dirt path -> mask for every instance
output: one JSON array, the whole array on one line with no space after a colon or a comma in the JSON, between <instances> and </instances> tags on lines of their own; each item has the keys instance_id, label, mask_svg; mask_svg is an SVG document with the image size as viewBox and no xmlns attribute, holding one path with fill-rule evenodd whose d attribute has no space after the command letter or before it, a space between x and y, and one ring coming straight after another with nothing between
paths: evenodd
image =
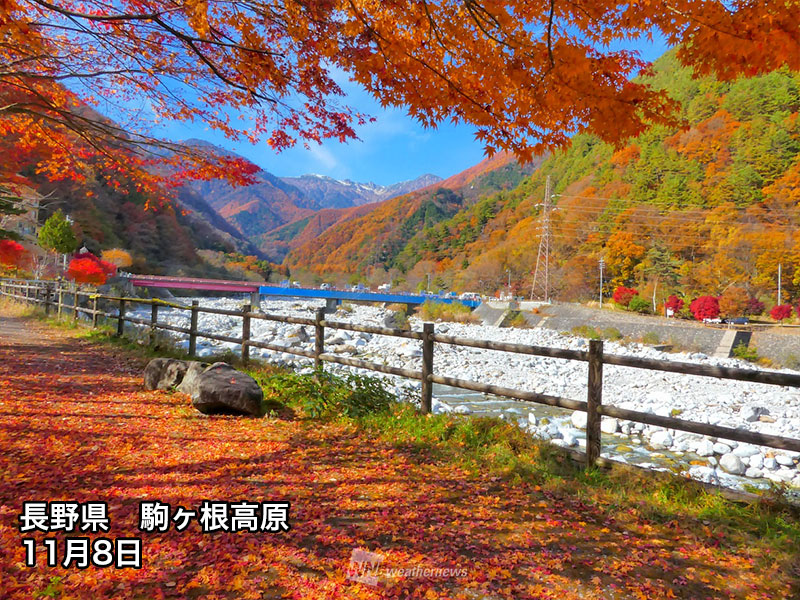
<instances>
[{"instance_id":1,"label":"dirt path","mask_svg":"<svg viewBox=\"0 0 800 600\"><path fill-rule=\"evenodd\" d=\"M648 520L634 511L612 518L604 507L525 484L512 485L495 478L477 478L450 465L436 464L414 450L380 443L351 428L312 421L199 416L184 395L142 391L140 382L141 364L119 352L91 345L71 332L49 329L34 321L0 317L0 598L30 599L45 591L55 598L89 599L106 598L527 598L779 598L792 594L778 564L756 557L702 525L668 513ZM36 569L25 566L24 536L41 541L47 533L21 533L17 528L23 501L107 502L111 538L140 537L143 545L141 569L48 567L41 546ZM202 532L196 519L183 531L139 532L139 501L157 501L198 511L204 501L290 502L290 532ZM376 586L347 579L353 549L363 547L383 557ZM49 534L63 543L64 533Z\"/></svg>"}]
</instances>

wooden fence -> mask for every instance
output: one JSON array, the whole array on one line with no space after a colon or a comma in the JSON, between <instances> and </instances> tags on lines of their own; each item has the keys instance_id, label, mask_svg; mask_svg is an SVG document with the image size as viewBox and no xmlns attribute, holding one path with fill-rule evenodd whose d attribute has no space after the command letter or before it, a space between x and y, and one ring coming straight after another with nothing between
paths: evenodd
<instances>
[{"instance_id":1,"label":"wooden fence","mask_svg":"<svg viewBox=\"0 0 800 600\"><path fill-rule=\"evenodd\" d=\"M242 361L248 361L252 347L301 356L313 360L316 368L321 368L325 361L422 381L421 406L424 413L431 412L433 383L587 413L586 465L595 465L601 453L601 417L606 416L639 423L778 449L800 452L800 440L742 429L702 423L620 408L602 403L603 365L610 365L800 388L800 375L748 369L733 368L604 354L602 340L590 340L588 351L582 351L454 337L435 333L433 323L423 323L422 332L328 321L322 308L317 309L314 319L265 314L251 311L251 305L244 305L241 311L202 307L195 301L189 306L157 300L102 295L70 288L62 282L1 279L0 295L42 305L47 315L53 311L59 316L68 310L76 320L80 312L88 315L96 328L99 316L116 322L117 336L123 335L125 322L186 334L189 338L188 353L195 357L197 337L240 344ZM588 362L587 401L582 401L465 380L433 373L435 343ZM324 328L330 328L418 340L422 345L422 370L405 369L324 352ZM313 351L277 345L251 339L251 323L253 319L265 320L310 326L315 328L315 346ZM237 338L198 330L198 313L218 314L242 318L242 336ZM161 306L190 312L190 328L179 327L158 321L158 313ZM129 304L151 305L150 319L135 318L126 314ZM98 300L105 300L119 306L116 314L98 310ZM87 298L87 306L81 306L78 298ZM73 296L71 305L64 302L67 296Z\"/></svg>"}]
</instances>

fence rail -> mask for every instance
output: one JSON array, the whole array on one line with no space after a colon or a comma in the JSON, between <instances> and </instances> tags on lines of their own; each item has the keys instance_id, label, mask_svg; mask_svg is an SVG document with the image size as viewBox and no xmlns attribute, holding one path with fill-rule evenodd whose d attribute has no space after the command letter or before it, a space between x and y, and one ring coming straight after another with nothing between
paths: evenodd
<instances>
[{"instance_id":1,"label":"fence rail","mask_svg":"<svg viewBox=\"0 0 800 600\"><path fill-rule=\"evenodd\" d=\"M421 332L337 322L325 319L324 309L318 309L313 319L266 314L252 311L249 304L239 311L198 306L197 300L188 306L161 300L101 295L67 286L64 282L0 279L0 295L42 305L48 315L54 307L58 316L69 310L75 320L80 312L90 316L94 327L98 325L98 316L117 322L117 335L123 335L125 322L189 335L189 356L196 356L196 339L200 337L241 345L242 360L248 361L250 348L258 348L310 358L318 368L328 362L419 380L422 384L421 405L423 412L431 412L433 383L587 413L586 463L591 466L597 463L601 450L601 417L606 416L628 421L785 450L800 452L800 440L742 429L702 423L620 408L602 403L603 365L610 365L756 383L800 388L800 375L604 354L602 340L590 340L589 352L473 339L436 334L432 323L425 323ZM588 362L587 401L565 398L434 374L434 343ZM324 352L324 328L337 329L418 340L422 342L422 370L412 370ZM252 340L250 326L253 319L311 326L315 327L315 345L313 351ZM217 314L242 318L242 337L226 336L198 330L199 313ZM158 321L158 310L161 306L190 312L190 328L179 327ZM151 305L151 319L126 316L126 307L132 304ZM98 300L118 304L116 314L97 309ZM81 296L91 302L91 308L79 305ZM72 296L72 304L64 302L67 296Z\"/></svg>"}]
</instances>

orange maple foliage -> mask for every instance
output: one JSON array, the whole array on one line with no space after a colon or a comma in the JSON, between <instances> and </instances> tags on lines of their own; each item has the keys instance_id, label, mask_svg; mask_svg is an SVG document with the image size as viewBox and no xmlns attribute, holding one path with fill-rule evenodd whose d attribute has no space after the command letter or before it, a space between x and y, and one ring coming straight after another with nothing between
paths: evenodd
<instances>
[{"instance_id":1,"label":"orange maple foliage","mask_svg":"<svg viewBox=\"0 0 800 600\"><path fill-rule=\"evenodd\" d=\"M4 0L0 6L0 64L1 135L14 143L4 160L3 177L15 177L22 167L33 164L50 178L81 178L100 170L115 188L132 172L138 189L148 191L167 181L173 185L192 177L224 177L239 183L249 180L247 163L160 140L152 135L144 122L196 120L232 139L267 140L276 149L333 138L343 141L356 137L355 127L367 118L337 100L343 94L334 74L342 71L386 106L403 107L425 127L446 121L473 124L488 153L507 149L524 161L541 151L567 146L571 133L587 131L614 143L641 132L651 123L675 123L677 105L666 93L630 76L650 68L635 52L609 49L618 42L662 33L671 44L682 44L679 56L685 63L726 78L769 71L781 67L800 68L800 46L795 21L795 4L682 0L673 3L592 1L530 5L526 0L492 1L259 0L254 2L213 0L174 3L157 0L86 1ZM119 125L96 112L109 110Z\"/></svg>"}]
</instances>

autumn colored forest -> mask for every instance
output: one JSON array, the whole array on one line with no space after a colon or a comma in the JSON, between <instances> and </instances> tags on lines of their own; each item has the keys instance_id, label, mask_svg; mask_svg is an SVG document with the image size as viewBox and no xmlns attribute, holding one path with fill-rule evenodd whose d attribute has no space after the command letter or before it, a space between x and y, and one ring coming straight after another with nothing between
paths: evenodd
<instances>
[{"instance_id":1,"label":"autumn colored forest","mask_svg":"<svg viewBox=\"0 0 800 600\"><path fill-rule=\"evenodd\" d=\"M550 155L530 176L515 180L510 156L502 170L490 163L479 177L494 178L498 191L480 196L468 195L475 175L460 184L384 204L362 218L336 226L288 256L289 266L319 273L335 272L415 284L430 272L451 289L493 293L505 284L509 268L516 293L529 295L541 233L541 208L547 176L553 182L553 278L557 299L578 300L597 296L599 258L605 259L608 295L619 285L636 286L643 296L664 299L669 295L718 295L731 286L743 288L753 297L772 298L776 289L778 265L783 264L783 298L800 297L800 271L795 267L800 257L798 194L800 187L800 75L783 69L767 75L722 82L711 77L693 78L671 52L656 62L650 80L680 103L685 127L655 126L616 148L588 134L576 135L570 149Z\"/></svg>"}]
</instances>

